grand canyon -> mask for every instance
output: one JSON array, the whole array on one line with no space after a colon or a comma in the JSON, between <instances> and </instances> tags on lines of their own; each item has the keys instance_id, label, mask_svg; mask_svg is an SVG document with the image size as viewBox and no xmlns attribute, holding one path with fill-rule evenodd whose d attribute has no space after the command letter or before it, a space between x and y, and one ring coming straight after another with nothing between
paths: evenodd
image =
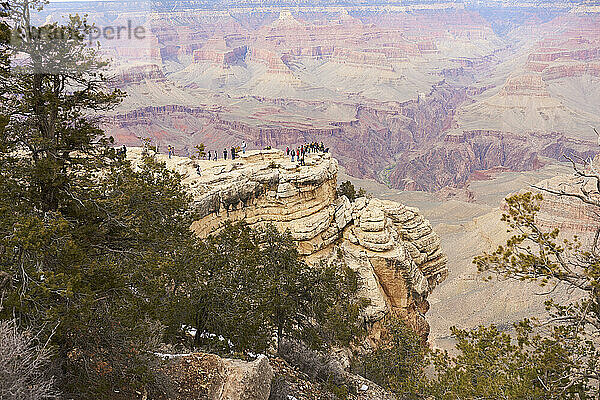
<instances>
[{"instance_id":1,"label":"grand canyon","mask_svg":"<svg viewBox=\"0 0 600 400\"><path fill-rule=\"evenodd\" d=\"M544 159L560 160L564 154L592 155L597 139L591 127L598 125L600 35L597 5L568 8L560 2L537 8L522 4L512 6L433 2L392 6L333 5L320 7L278 4L263 7L241 4L206 7L176 1L172 8L151 6L144 12L93 7L86 9L89 20L100 26L122 26L126 20L147 28L145 40L103 40L99 52L113 60L113 84L128 93L125 101L105 118L105 130L122 144L137 145L144 136L161 145L173 144L178 154L191 156L194 146L203 142L207 149L219 150L245 140L253 148L296 146L311 141L323 142L351 176L376 180L396 189L434 191L447 187L462 187L480 171L499 167L513 171L536 170L548 162ZM48 18L58 18L60 11L50 8Z\"/></svg>"},{"instance_id":2,"label":"grand canyon","mask_svg":"<svg viewBox=\"0 0 600 400\"><path fill-rule=\"evenodd\" d=\"M471 220L501 206L502 198L540 180L568 172L561 164L565 156L590 157L598 152L598 139L592 128L600 125L600 5L553 2L538 7L527 3L422 1L411 4L332 4L313 5L280 2L256 4L243 2L209 3L178 1L155 3L51 3L38 17L44 21L59 20L69 13L85 11L90 22L100 26L143 26L144 39L100 40L99 54L111 61L108 72L111 86L127 93L121 105L102 116L104 129L120 144L139 146L145 138L164 151L171 145L178 156L193 156L197 144L217 153L245 141L250 149L295 147L308 142L321 142L340 163L343 177L369 189L377 197L397 199L425 210L425 216L440 225L442 241L450 251L450 279L458 271L471 271L470 258L477 253L471 250L454 253L456 231L469 231ZM471 323L487 320L500 323L507 322L513 311L477 312ZM467 273L469 282L476 287L477 278ZM501 290L492 285L478 291ZM443 301L449 309L457 309L447 299ZM463 317L441 325L445 329ZM498 180L507 181L501 188L496 187ZM490 227L496 223L488 216Z\"/></svg>"},{"instance_id":3,"label":"grand canyon","mask_svg":"<svg viewBox=\"0 0 600 400\"><path fill-rule=\"evenodd\" d=\"M473 263L473 257L502 245L510 237L509 226L500 218L507 209L506 196L531 191L545 195L535 222L548 229L560 228L561 239L577 238L590 245L600 230L598 214L575 198L556 195L559 191L576 192L585 175L575 176L570 162L584 162L595 175L600 159L600 2L554 0L541 3L492 0L339 1L227 0L220 1L166 0L162 1L50 2L35 17L38 24L65 20L68 14L83 13L96 27L136 27L141 37L96 37L89 43L106 62L107 89L121 90L124 99L114 108L94 114L102 128L134 165L141 166L142 154L150 151L170 169L180 173L198 215L191 229L202 239L219 230L225 221L243 221L253 227L270 223L290 233L302 259L313 267L340 259L357 272L362 282L361 293L372 301L364 313L373 347L381 343L383 316L395 312L409 322L421 339L433 348L455 351L450 328L470 329L494 323L503 332L515 333L513 323L524 318L547 318L545 302L551 297L535 283L485 279ZM308 143L322 143L324 151L308 155L301 165L286 153ZM345 180L367 191L355 200L338 195L337 188ZM356 384L371 387L356 399L385 398L382 389L355 375ZM259 358L251 363L270 383L274 371ZM223 160L223 152L246 143L238 160ZM233 361L214 361L221 370L242 368ZM573 292L557 288L552 298L573 299Z\"/></svg>"}]
</instances>

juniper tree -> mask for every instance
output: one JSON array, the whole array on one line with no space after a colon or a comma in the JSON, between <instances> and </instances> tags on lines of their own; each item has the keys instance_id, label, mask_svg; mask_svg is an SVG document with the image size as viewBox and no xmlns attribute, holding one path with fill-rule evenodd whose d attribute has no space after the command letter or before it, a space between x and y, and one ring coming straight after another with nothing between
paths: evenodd
<instances>
[{"instance_id":1,"label":"juniper tree","mask_svg":"<svg viewBox=\"0 0 600 400\"><path fill-rule=\"evenodd\" d=\"M0 125L0 192L0 319L16 318L19 325L39 331L39 341L50 340L61 375L56 378L62 390L70 398L108 398L137 391L156 394L162 390L157 374L156 361L150 352L162 338L164 326L171 332L178 323L168 314L179 275L178 266L192 259L196 239L189 229L192 219L189 197L184 192L180 177L148 156L136 167L115 153L98 124L97 114L115 105L122 94L106 90L102 69L105 64L97 58L94 50L85 46L83 38L89 27L80 17L72 17L66 26L51 24L43 27L46 36L36 37L30 21L30 13L38 3L11 2L9 19L11 35L3 35L0 52L2 65ZM19 65L9 63L16 54L25 62ZM54 31L59 39L50 38Z\"/></svg>"},{"instance_id":2,"label":"juniper tree","mask_svg":"<svg viewBox=\"0 0 600 400\"><path fill-rule=\"evenodd\" d=\"M506 199L507 211L502 218L515 234L508 241L493 252L476 257L474 261L480 271L489 275L495 274L512 279L535 281L549 288L548 293L553 293L557 286L561 286L576 294L577 301L551 300L546 303L550 316L550 331L546 337L550 344L566 349L571 364L561 376L553 376L551 382L545 381L546 376L537 377L547 385L555 387L554 396L574 397L577 390L581 390L580 398L599 396L598 387L600 380L600 352L595 339L600 333L600 254L599 249L600 227L596 231L591 242L586 243L576 236L570 240L561 238L559 230L543 228L537 218L543 196L529 192L512 196ZM570 185L559 188L536 187L540 192L571 199L588 207L593 219L600 210L600 175L593 160L569 158L576 178Z\"/></svg>"},{"instance_id":3,"label":"juniper tree","mask_svg":"<svg viewBox=\"0 0 600 400\"><path fill-rule=\"evenodd\" d=\"M280 233L273 225L253 230L243 223L225 225L219 233L208 238L203 246L197 282L190 287L189 315L196 316L187 323L198 329L197 344L209 345L224 352L265 352L278 347L281 338L291 338L303 341L312 347L323 348L335 344L348 345L365 333L360 320L360 313L366 305L366 301L357 295L359 286L357 274L341 263L319 266L309 266L301 259L296 246L289 233ZM210 340L214 337L222 336L223 340Z\"/></svg>"},{"instance_id":4,"label":"juniper tree","mask_svg":"<svg viewBox=\"0 0 600 400\"><path fill-rule=\"evenodd\" d=\"M596 233L591 244L586 244L576 237L571 240L561 239L559 229L546 229L537 219L543 195L527 192L507 197L506 210L502 218L513 234L504 245L491 252L475 257L474 262L488 280L495 275L510 279L533 281L550 288L548 294L553 293L558 286L566 287L571 293L576 292L577 301L554 299L546 302L550 318L544 324L532 318L515 324L516 335L512 336L493 326L467 330L453 328L452 333L457 342L458 355L454 357L442 352L432 353L432 359L436 372L436 378L428 383L426 392L440 399L468 398L549 399L578 399L597 398L600 369L598 363L600 356L596 339L600 333L598 283L600 260L597 249L600 229ZM573 162L574 173L580 177L569 190L537 187L540 191L563 197L569 197L595 208L600 206L598 201L600 178L590 160L583 160L584 167Z\"/></svg>"},{"instance_id":5,"label":"juniper tree","mask_svg":"<svg viewBox=\"0 0 600 400\"><path fill-rule=\"evenodd\" d=\"M357 198L365 196L367 192L363 188L359 188L357 192L354 186L350 181L345 181L338 187L337 192L337 196L341 196L345 195L350 201L354 201Z\"/></svg>"}]
</instances>

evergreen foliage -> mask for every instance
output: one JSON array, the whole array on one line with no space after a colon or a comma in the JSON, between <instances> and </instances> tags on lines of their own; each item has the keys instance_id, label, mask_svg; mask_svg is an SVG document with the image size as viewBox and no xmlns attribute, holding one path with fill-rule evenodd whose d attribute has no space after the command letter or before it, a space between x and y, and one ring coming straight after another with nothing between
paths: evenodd
<instances>
[{"instance_id":1,"label":"evergreen foliage","mask_svg":"<svg viewBox=\"0 0 600 400\"><path fill-rule=\"evenodd\" d=\"M366 191L362 188L359 188L357 191L353 184L349 181L345 181L338 187L337 192L338 197L345 196L352 202L353 201L360 197L364 197L366 195Z\"/></svg>"},{"instance_id":2,"label":"evergreen foliage","mask_svg":"<svg viewBox=\"0 0 600 400\"><path fill-rule=\"evenodd\" d=\"M383 342L375 350L354 358L352 364L353 371L397 394L403 399L418 398L425 381L424 368L426 364L427 348L423 345L422 340L413 330L397 317L389 317L384 324L384 330Z\"/></svg>"},{"instance_id":3,"label":"evergreen foliage","mask_svg":"<svg viewBox=\"0 0 600 400\"><path fill-rule=\"evenodd\" d=\"M594 241L590 244L583 244L577 236L570 240L560 238L558 229L546 230L538 222L536 217L543 199L542 195L528 192L506 198L507 211L502 218L515 234L502 246L490 253L485 253L473 259L479 270L490 278L495 274L510 279L534 281L543 286L552 286L550 293L559 286L566 288L580 299L574 302L548 301L546 305L553 323L543 338L547 350L546 357L561 348L569 357L557 371L564 374L549 377L541 376L536 379L543 382L553 396L559 395L565 398L595 398L599 395L598 386L600 382L600 354L596 339L600 333L600 255L598 248L600 229L596 231ZM582 178L578 181L579 190L568 192L539 188L558 196L574 198L596 209L600 209L596 191L590 191L588 186L597 187L600 177L589 159L582 168L573 162L574 173Z\"/></svg>"},{"instance_id":4,"label":"evergreen foliage","mask_svg":"<svg viewBox=\"0 0 600 400\"><path fill-rule=\"evenodd\" d=\"M306 265L301 259L289 233L280 233L271 225L253 230L243 223L226 225L218 234L211 237L202 245L200 260L201 268L189 297L190 301L188 315L196 315L186 323L200 332L196 337L198 343L210 343L222 352L239 351L264 352L280 343L280 338L290 338L302 340L316 348L323 348L335 344L347 345L365 333L358 314L368 303L363 299L357 298L358 280L356 273L340 263L313 268Z\"/></svg>"},{"instance_id":5,"label":"evergreen foliage","mask_svg":"<svg viewBox=\"0 0 600 400\"><path fill-rule=\"evenodd\" d=\"M276 333L310 339L317 345L352 341L351 333L332 333L330 324L343 322L347 331L360 332L359 307L354 306L353 293L338 295L339 290L357 290L357 278L346 269L335 270L330 266L316 272L301 262L290 237L270 227L257 231L244 227L226 226L220 234L201 243L189 228L194 220L190 198L177 174L155 160L148 148L140 162L134 165L113 148L98 126L97 114L116 105L123 94L107 90L103 67L92 48L84 46L84 38L90 27L82 18L72 17L67 26L45 25L44 33L67 32L63 40L38 39L28 14L40 5L25 0L12 3L6 22L0 26L0 95L3 99L0 108L0 194L0 320L15 320L20 328L39 332L33 344L48 343L53 351L57 386L67 398L130 398L137 392L154 399L169 389L154 352L166 344L185 345L188 350L201 343L202 335L222 334L233 342L236 351L265 351L271 346ZM199 327L196 343L186 341L187 327ZM9 63L14 54L25 55L26 63L17 67ZM317 299L327 301L327 307L310 304Z\"/></svg>"},{"instance_id":6,"label":"evergreen foliage","mask_svg":"<svg viewBox=\"0 0 600 400\"><path fill-rule=\"evenodd\" d=\"M459 353L456 357L450 357L446 352L435 352L431 357L437 376L427 383L427 393L436 399L447 400L459 398L470 399L581 399L592 398L583 381L571 382L571 377L578 372L579 367L571 352L576 349L571 348L568 337L563 337L558 329L548 336L534 333L534 326L526 320L516 325L516 338L500 331L494 326L477 328L469 331L453 328L452 333L457 341L456 347Z\"/></svg>"}]
</instances>

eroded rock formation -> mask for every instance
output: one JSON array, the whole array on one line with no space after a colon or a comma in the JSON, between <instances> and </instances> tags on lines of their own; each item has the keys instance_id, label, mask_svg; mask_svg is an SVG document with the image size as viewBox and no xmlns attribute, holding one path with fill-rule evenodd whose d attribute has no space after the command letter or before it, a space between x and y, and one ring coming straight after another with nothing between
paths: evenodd
<instances>
[{"instance_id":1,"label":"eroded rock formation","mask_svg":"<svg viewBox=\"0 0 600 400\"><path fill-rule=\"evenodd\" d=\"M447 275L446 258L441 249L439 237L433 231L429 223L416 209L394 202L362 197L351 203L345 196L336 198L338 162L327 153L312 153L307 155L305 167L293 163L279 150L252 151L236 160L218 161L194 160L182 157L164 158L169 167L183 174L193 196L200 218L191 227L201 238L215 232L224 221L244 221L251 225L272 223L282 230L289 230L301 253L309 264L315 265L321 262L330 262L341 256L350 267L359 273L362 281L362 294L372 300L364 315L367 323L374 324L390 312L403 316L426 338L429 328L423 317L429 307L426 299L431 290ZM139 150L129 151L130 157L135 158ZM200 177L196 170L197 164L202 169Z\"/></svg>"},{"instance_id":2,"label":"eroded rock formation","mask_svg":"<svg viewBox=\"0 0 600 400\"><path fill-rule=\"evenodd\" d=\"M211 149L227 147L245 140L251 148L295 146L308 141L323 141L351 176L376 179L397 189L436 191L446 186L459 187L480 170L498 167L519 171L538 169L541 157L561 159L563 152L584 156L597 142L590 126L599 126L600 82L600 14L597 7L576 7L567 14L567 2L549 14L545 6L524 9L516 3L483 7L453 2L382 7L372 2L314 7L306 4L287 7L280 1L266 7L244 6L239 2L209 6L196 2L184 10L163 6L144 16L137 7L112 10L98 9L94 23L116 25L128 19L147 28L145 40L105 40L100 52L113 60L117 71L114 84L129 94L119 106L105 114L105 129L119 144L140 145L140 137L148 137L161 146L172 145L179 154L186 154L201 142ZM47 7L62 10L60 1Z\"/></svg>"},{"instance_id":3,"label":"eroded rock formation","mask_svg":"<svg viewBox=\"0 0 600 400\"><path fill-rule=\"evenodd\" d=\"M572 241L574 234L585 246L593 243L594 235L600 227L600 223L596 206L584 203L581 199L566 195L561 196L547 191L562 192L569 194L582 195L581 187L589 194L589 198L594 201L598 200L595 181L591 179L584 180L575 174L560 175L538 182L534 187L534 191L542 194L543 199L540 205L540 209L536 216L536 222L541 226L549 231L553 229L558 228L562 236ZM594 167L596 171L600 160L597 156L594 160ZM593 175L597 173L588 169L586 173Z\"/></svg>"}]
</instances>

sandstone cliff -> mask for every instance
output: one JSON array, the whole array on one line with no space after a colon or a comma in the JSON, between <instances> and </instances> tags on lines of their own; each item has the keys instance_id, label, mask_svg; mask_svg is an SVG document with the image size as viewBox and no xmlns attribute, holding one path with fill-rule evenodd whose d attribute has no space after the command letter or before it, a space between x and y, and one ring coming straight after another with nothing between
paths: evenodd
<instances>
[{"instance_id":1,"label":"sandstone cliff","mask_svg":"<svg viewBox=\"0 0 600 400\"><path fill-rule=\"evenodd\" d=\"M251 225L272 223L282 230L289 230L301 253L309 264L315 265L341 256L349 266L358 272L362 280L362 294L372 300L363 317L370 324L374 324L390 311L406 318L424 338L430 331L424 316L429 307L426 299L431 290L447 275L446 258L441 249L439 237L433 231L429 223L416 209L394 202L362 197L351 203L346 197L336 198L338 162L327 153L308 154L305 167L292 162L279 150L252 151L234 161L228 160L210 161L176 157L169 159L163 155L158 156L170 167L181 173L193 196L200 219L191 227L201 238L215 232L224 221L244 221ZM139 149L133 149L128 152L130 159L138 159ZM196 170L198 164L201 169L201 177Z\"/></svg>"}]
</instances>

